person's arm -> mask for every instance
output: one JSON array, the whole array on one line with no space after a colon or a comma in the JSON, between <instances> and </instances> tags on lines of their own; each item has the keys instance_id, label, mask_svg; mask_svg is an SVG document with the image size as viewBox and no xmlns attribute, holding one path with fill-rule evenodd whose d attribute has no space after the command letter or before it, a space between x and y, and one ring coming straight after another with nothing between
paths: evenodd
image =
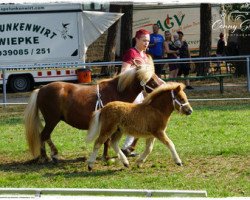
<instances>
[{"instance_id":1,"label":"person's arm","mask_svg":"<svg viewBox=\"0 0 250 200\"><path fill-rule=\"evenodd\" d=\"M178 53L178 51L172 50L169 49L169 47L168 42L164 42L164 52L170 54L174 54Z\"/></svg>"},{"instance_id":2,"label":"person's arm","mask_svg":"<svg viewBox=\"0 0 250 200\"><path fill-rule=\"evenodd\" d=\"M191 58L191 54L189 48L189 47L186 41L185 42L186 44L184 45L187 45L188 58Z\"/></svg>"}]
</instances>

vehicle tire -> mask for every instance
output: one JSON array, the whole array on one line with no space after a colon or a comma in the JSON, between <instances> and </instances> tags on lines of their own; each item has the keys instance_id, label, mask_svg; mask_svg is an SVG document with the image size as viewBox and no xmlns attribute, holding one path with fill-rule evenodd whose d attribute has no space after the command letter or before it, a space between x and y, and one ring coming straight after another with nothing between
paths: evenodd
<instances>
[{"instance_id":1,"label":"vehicle tire","mask_svg":"<svg viewBox=\"0 0 250 200\"><path fill-rule=\"evenodd\" d=\"M25 75L15 75L13 76L12 76L9 82L9 86L11 90L11 91L16 92L26 92L31 90L33 84L32 83L31 78L30 80L29 76Z\"/></svg>"}]
</instances>

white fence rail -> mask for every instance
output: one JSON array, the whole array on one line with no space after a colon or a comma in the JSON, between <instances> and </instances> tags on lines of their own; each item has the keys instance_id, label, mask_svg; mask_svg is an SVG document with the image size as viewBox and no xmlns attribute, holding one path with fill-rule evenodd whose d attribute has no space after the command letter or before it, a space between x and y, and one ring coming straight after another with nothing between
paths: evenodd
<instances>
[{"instance_id":1,"label":"white fence rail","mask_svg":"<svg viewBox=\"0 0 250 200\"><path fill-rule=\"evenodd\" d=\"M7 104L6 89L6 84L5 71L9 69L18 69L20 68L25 69L44 68L53 67L58 68L70 66L84 67L101 66L106 66L121 65L122 63L121 61L107 62L98 62L86 63L82 61L65 61L61 62L45 63L21 64L16 64L5 66L7 65L1 65L0 63L0 70L2 70L3 78L3 99L2 104L5 105ZM250 55L246 55L244 56L236 56L214 57L206 57L178 59L160 59L154 60L154 63L162 64L173 63L185 63L190 62L197 63L201 62L203 63L208 62L237 61L246 62L247 74L247 84L248 92L250 92Z\"/></svg>"},{"instance_id":2,"label":"white fence rail","mask_svg":"<svg viewBox=\"0 0 250 200\"><path fill-rule=\"evenodd\" d=\"M146 189L142 190L138 189L87 189L67 188L0 188L0 197L1 199L1 195L32 195L36 197L41 197L41 195L69 195L76 196L74 195L89 196L117 196L122 197L120 196L135 197L207 197L207 192L203 190L150 190Z\"/></svg>"}]
</instances>

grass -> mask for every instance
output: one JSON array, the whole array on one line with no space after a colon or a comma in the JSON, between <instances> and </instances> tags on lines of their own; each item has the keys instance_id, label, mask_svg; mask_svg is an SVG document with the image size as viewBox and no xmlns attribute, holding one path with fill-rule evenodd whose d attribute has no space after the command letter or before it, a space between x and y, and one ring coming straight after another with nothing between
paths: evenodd
<instances>
[{"instance_id":1,"label":"grass","mask_svg":"<svg viewBox=\"0 0 250 200\"><path fill-rule=\"evenodd\" d=\"M25 140L23 121L23 112L24 106L14 106L0 107L0 187L63 188L81 188L154 189L207 190L209 197L250 197L250 168L250 139L249 135L250 125L250 104L249 100L236 101L191 101L194 111L191 116L182 116L173 112L167 131L168 136L172 139L181 158L184 163L184 167L178 167L173 162L169 150L157 141L153 151L142 168L137 168L135 164L136 158L129 158L131 165L129 169L125 168L118 162L110 166L99 159L94 167L94 172L88 172L86 161L92 149L93 144L86 144L84 140L86 133L71 127L63 122L59 123L52 134L52 138L59 150L60 156L60 162L56 165L52 163L42 164L30 164L26 162L32 159ZM204 90L197 89L186 92L190 99L205 98L250 97L246 87L246 79L233 79L225 79L225 92L221 95L218 89L214 90L206 89L206 87L213 86L214 82L209 81L197 82L191 82L195 88L203 86ZM145 143L141 140L135 151L142 152ZM11 96L23 96L19 94L7 94ZM110 150L111 155L115 156L114 151ZM30 95L25 92L24 96Z\"/></svg>"},{"instance_id":2,"label":"grass","mask_svg":"<svg viewBox=\"0 0 250 200\"><path fill-rule=\"evenodd\" d=\"M179 167L174 164L171 158L169 150L164 147L160 142L156 142L154 149L147 161L141 169L135 166L135 158L129 158L131 165L130 169L125 169L119 162L109 166L100 160L97 161L94 172L88 172L87 169L86 159L91 151L93 145L84 143L85 132L72 128L63 122L59 123L52 135L52 138L59 150L60 154L60 161L57 165L50 163L42 165L34 164L27 164L27 161L31 159L25 140L22 118L22 105L18 108L10 106L6 108L2 108L0 116L0 187L7 187L78 188L116 188L153 189L207 190L209 197L250 196L249 189L249 159L250 140L249 133L250 127L249 118L250 112L249 108L250 104L246 102L241 104L212 106L196 103L193 104L194 112L190 117L182 116L176 113L173 114L168 127L168 135L173 141L181 158L184 163L184 167ZM136 150L140 153L143 149L143 139ZM110 154L114 155L113 150Z\"/></svg>"}]
</instances>

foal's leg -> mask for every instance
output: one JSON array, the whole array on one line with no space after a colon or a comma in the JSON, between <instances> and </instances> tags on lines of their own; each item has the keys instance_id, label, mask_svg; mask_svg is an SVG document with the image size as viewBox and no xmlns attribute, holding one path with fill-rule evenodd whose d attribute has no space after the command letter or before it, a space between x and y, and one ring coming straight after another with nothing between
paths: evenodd
<instances>
[{"instance_id":1,"label":"foal's leg","mask_svg":"<svg viewBox=\"0 0 250 200\"><path fill-rule=\"evenodd\" d=\"M96 156L97 158L98 151L100 148L102 144L102 142L101 144L98 140L98 138L95 142L92 154L91 155L87 162L88 162L88 170L91 171L92 171L94 164L95 160L96 162Z\"/></svg>"},{"instance_id":2,"label":"foal's leg","mask_svg":"<svg viewBox=\"0 0 250 200\"><path fill-rule=\"evenodd\" d=\"M154 136L157 138L170 149L170 151L174 160L177 165L182 166L182 162L175 148L175 147L174 143L170 140L164 132L165 131L160 131L162 132L157 132L159 133Z\"/></svg>"},{"instance_id":3,"label":"foal's leg","mask_svg":"<svg viewBox=\"0 0 250 200\"><path fill-rule=\"evenodd\" d=\"M122 136L122 132L119 130L118 130L112 135L111 140L111 145L115 152L117 153L118 157L124 165L125 167L129 167L129 162L127 158L121 150L119 146L119 142Z\"/></svg>"},{"instance_id":4,"label":"foal's leg","mask_svg":"<svg viewBox=\"0 0 250 200\"><path fill-rule=\"evenodd\" d=\"M88 170L91 171L92 171L94 164L96 160L96 158L98 154L98 152L102 144L104 144L110 136L110 134L107 134L101 130L99 137L97 138L94 144L93 151L90 157L87 162L88 164Z\"/></svg>"},{"instance_id":5,"label":"foal's leg","mask_svg":"<svg viewBox=\"0 0 250 200\"><path fill-rule=\"evenodd\" d=\"M104 147L102 159L105 161L107 161L111 158L108 156L108 150L110 146L110 141L111 141L109 137L105 143L104 142Z\"/></svg>"},{"instance_id":6,"label":"foal's leg","mask_svg":"<svg viewBox=\"0 0 250 200\"><path fill-rule=\"evenodd\" d=\"M145 149L143 153L136 162L138 167L141 167L142 165L146 160L149 154L152 152L154 144L155 138L150 138L146 139L146 144Z\"/></svg>"}]
</instances>

